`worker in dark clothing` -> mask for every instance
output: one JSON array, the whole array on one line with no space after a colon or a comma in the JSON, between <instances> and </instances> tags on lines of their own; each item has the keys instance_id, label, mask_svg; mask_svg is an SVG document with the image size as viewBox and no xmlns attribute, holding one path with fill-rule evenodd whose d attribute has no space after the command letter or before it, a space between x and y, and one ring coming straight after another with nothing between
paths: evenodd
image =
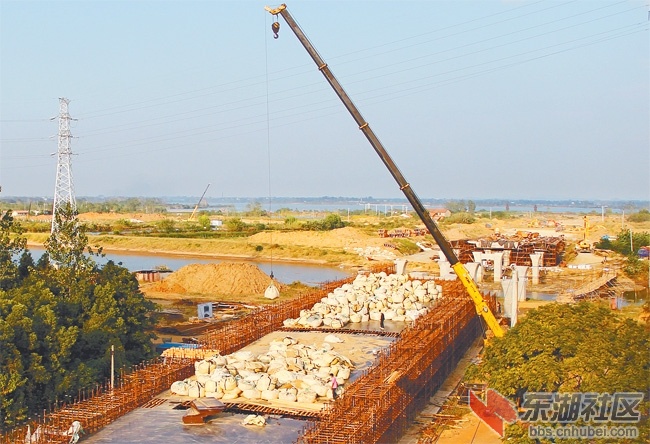
<instances>
[{"instance_id":1,"label":"worker in dark clothing","mask_svg":"<svg viewBox=\"0 0 650 444\"><path fill-rule=\"evenodd\" d=\"M380 317L380 329L383 330L384 330L384 323L385 317L383 312L381 312Z\"/></svg>"}]
</instances>

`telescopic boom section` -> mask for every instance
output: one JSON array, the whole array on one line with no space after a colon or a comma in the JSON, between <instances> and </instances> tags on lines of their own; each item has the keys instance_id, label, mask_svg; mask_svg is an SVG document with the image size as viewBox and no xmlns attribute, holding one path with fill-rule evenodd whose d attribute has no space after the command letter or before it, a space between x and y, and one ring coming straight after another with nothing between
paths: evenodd
<instances>
[{"instance_id":1,"label":"telescopic boom section","mask_svg":"<svg viewBox=\"0 0 650 444\"><path fill-rule=\"evenodd\" d=\"M307 51L356 122L359 127L390 172L415 211L437 243L446 258L463 284L476 305L477 313L482 316L497 338L503 336L503 331L481 294L474 280L455 254L450 244L417 196L375 134L329 68L313 46L302 30L287 10L286 5L282 4L277 8L273 9L269 7L264 8L274 16L281 15ZM277 35L279 28L276 22L272 31Z\"/></svg>"}]
</instances>

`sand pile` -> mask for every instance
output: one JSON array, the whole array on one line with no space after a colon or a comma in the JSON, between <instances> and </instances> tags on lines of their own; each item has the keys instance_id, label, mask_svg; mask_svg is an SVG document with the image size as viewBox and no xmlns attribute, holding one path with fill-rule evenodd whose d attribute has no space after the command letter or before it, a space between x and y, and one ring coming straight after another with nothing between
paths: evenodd
<instances>
[{"instance_id":1,"label":"sand pile","mask_svg":"<svg viewBox=\"0 0 650 444\"><path fill-rule=\"evenodd\" d=\"M191 264L183 267L171 274L163 280L155 283L149 287L148 291L164 293L197 294L218 294L241 295L263 294L273 280L256 266L248 263L241 263L223 262L216 264ZM275 286L282 290L282 285L274 281Z\"/></svg>"}]
</instances>

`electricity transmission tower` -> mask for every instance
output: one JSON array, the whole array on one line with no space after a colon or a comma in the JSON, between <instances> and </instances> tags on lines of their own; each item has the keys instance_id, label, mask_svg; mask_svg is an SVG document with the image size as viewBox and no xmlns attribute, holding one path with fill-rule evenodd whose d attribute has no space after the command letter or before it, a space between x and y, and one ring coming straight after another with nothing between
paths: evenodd
<instances>
[{"instance_id":1,"label":"electricity transmission tower","mask_svg":"<svg viewBox=\"0 0 650 444\"><path fill-rule=\"evenodd\" d=\"M71 158L72 157L71 144L72 135L70 129L70 121L73 120L68 113L68 108L69 100L65 98L59 98L60 110L58 118L58 141L57 164L57 170L52 217L52 222L51 233L54 234L58 229L56 222L56 216L58 212L69 204L72 211L76 214L76 204L73 185Z\"/></svg>"}]
</instances>

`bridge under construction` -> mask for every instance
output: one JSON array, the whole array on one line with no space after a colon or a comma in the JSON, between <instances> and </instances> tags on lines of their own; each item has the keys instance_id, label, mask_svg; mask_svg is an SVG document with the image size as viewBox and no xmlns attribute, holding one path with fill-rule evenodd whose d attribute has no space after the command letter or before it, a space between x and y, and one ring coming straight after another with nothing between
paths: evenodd
<instances>
[{"instance_id":1,"label":"bridge under construction","mask_svg":"<svg viewBox=\"0 0 650 444\"><path fill-rule=\"evenodd\" d=\"M295 411L293 418L300 418L301 427L297 428L292 439L297 443L363 443L396 441L404 432L419 410L426 405L467 349L484 332L474 304L460 282L440 281L446 294L428 312L396 333L385 333L393 340L378 352L373 363L352 381L342 396L326 404L320 412L302 415ZM23 443L27 434L31 434L33 443L67 443L70 437L66 433L73 421L80 421L87 434L93 435L106 428L123 416L141 407L157 407L168 402L161 396L173 382L193 376L195 357L182 355L172 358L158 358L121 373L112 387L109 383L81 392L73 402L53 406L38 417L4 435L0 444ZM283 326L283 320L299 316L300 311L319 301L336 288L353 280L349 279L325 284L292 300L262 307L245 317L220 324L200 338L200 347L218 351L223 355L233 353L275 331L293 331ZM276 411L238 405L234 411L291 417L291 411ZM174 442L173 432L168 432L168 442ZM494 309L495 299L485 296ZM179 420L178 434L184 433ZM349 331L356 336L364 331ZM392 266L382 271L394 272Z\"/></svg>"}]
</instances>

